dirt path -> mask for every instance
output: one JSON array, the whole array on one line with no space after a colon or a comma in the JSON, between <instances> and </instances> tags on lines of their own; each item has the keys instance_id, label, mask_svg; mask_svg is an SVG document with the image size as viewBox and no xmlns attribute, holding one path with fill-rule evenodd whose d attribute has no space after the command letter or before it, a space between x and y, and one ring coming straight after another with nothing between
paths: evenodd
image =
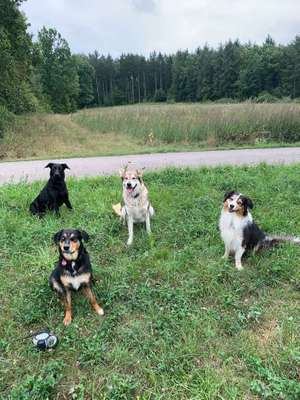
<instances>
[{"instance_id":1,"label":"dirt path","mask_svg":"<svg viewBox=\"0 0 300 400\"><path fill-rule=\"evenodd\" d=\"M103 175L117 175L120 167L131 161L136 166L140 168L144 167L148 170L162 169L170 166L177 167L192 167L226 165L252 165L264 162L271 164L281 163L288 164L300 162L300 147L293 148L248 149L238 150L229 150L198 152L168 153L137 155L78 158L59 160L57 162L66 162L72 170L67 172L67 176L72 176L81 177ZM36 180L47 179L49 175L49 170L44 168L47 163L54 160L43 160L41 161L30 161L8 162L0 163L0 184L9 183L11 182L16 183L23 180L30 182Z\"/></svg>"}]
</instances>

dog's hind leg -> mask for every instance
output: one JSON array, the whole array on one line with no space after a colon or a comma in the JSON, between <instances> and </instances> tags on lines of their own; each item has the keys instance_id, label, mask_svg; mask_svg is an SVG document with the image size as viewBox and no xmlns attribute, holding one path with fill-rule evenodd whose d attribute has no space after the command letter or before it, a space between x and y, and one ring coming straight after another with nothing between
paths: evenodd
<instances>
[{"instance_id":1,"label":"dog's hind leg","mask_svg":"<svg viewBox=\"0 0 300 400\"><path fill-rule=\"evenodd\" d=\"M129 237L128 238L127 245L131 245L133 242L133 218L129 216L128 216L127 220L128 230Z\"/></svg>"},{"instance_id":2,"label":"dog's hind leg","mask_svg":"<svg viewBox=\"0 0 300 400\"><path fill-rule=\"evenodd\" d=\"M155 213L155 212L152 206L150 204L149 206L149 211L150 217L153 217Z\"/></svg>"},{"instance_id":3,"label":"dog's hind leg","mask_svg":"<svg viewBox=\"0 0 300 400\"><path fill-rule=\"evenodd\" d=\"M64 202L68 209L71 209L69 210L73 209L73 208L69 200L68 196L67 196L64 201Z\"/></svg>"},{"instance_id":4,"label":"dog's hind leg","mask_svg":"<svg viewBox=\"0 0 300 400\"><path fill-rule=\"evenodd\" d=\"M102 307L97 303L95 296L92 291L90 287L83 287L83 289L82 289L84 294L88 299L91 305L98 315L104 315L104 311Z\"/></svg>"},{"instance_id":5,"label":"dog's hind leg","mask_svg":"<svg viewBox=\"0 0 300 400\"><path fill-rule=\"evenodd\" d=\"M146 219L146 230L149 236L151 234L151 230L150 219L150 214L151 213L147 212Z\"/></svg>"},{"instance_id":6,"label":"dog's hind leg","mask_svg":"<svg viewBox=\"0 0 300 400\"><path fill-rule=\"evenodd\" d=\"M70 290L66 289L66 294L63 299L64 307L65 309L64 320L63 322L65 326L67 326L71 323L72 319L72 315L71 300L71 294Z\"/></svg>"},{"instance_id":7,"label":"dog's hind leg","mask_svg":"<svg viewBox=\"0 0 300 400\"><path fill-rule=\"evenodd\" d=\"M230 247L225 243L224 242L225 250L224 255L221 257L224 259L228 259L230 254Z\"/></svg>"}]
</instances>

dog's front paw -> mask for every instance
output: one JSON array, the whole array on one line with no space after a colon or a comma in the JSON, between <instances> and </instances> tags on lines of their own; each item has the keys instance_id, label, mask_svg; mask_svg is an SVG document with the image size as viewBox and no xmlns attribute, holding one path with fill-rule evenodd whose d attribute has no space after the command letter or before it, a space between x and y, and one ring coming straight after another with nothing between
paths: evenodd
<instances>
[{"instance_id":1,"label":"dog's front paw","mask_svg":"<svg viewBox=\"0 0 300 400\"><path fill-rule=\"evenodd\" d=\"M66 326L70 325L70 324L72 320L72 318L70 314L66 314L63 321L64 326Z\"/></svg>"},{"instance_id":2,"label":"dog's front paw","mask_svg":"<svg viewBox=\"0 0 300 400\"><path fill-rule=\"evenodd\" d=\"M241 271L242 270L244 269L241 263L236 263L236 265L235 265L237 270Z\"/></svg>"},{"instance_id":3,"label":"dog's front paw","mask_svg":"<svg viewBox=\"0 0 300 400\"><path fill-rule=\"evenodd\" d=\"M133 239L128 239L127 244L129 246L131 246L133 242Z\"/></svg>"},{"instance_id":4,"label":"dog's front paw","mask_svg":"<svg viewBox=\"0 0 300 400\"><path fill-rule=\"evenodd\" d=\"M103 316L104 315L104 311L99 305L99 307L96 311L99 316Z\"/></svg>"}]
</instances>

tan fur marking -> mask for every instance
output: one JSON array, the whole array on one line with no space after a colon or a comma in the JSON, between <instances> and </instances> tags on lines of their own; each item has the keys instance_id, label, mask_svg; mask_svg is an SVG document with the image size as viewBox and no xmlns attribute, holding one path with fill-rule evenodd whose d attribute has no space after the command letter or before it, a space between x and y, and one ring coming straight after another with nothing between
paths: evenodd
<instances>
[{"instance_id":1,"label":"tan fur marking","mask_svg":"<svg viewBox=\"0 0 300 400\"><path fill-rule=\"evenodd\" d=\"M67 291L66 296L64 299L64 303L65 313L64 320L63 322L65 326L69 325L71 323L72 319L71 299L71 295L70 291Z\"/></svg>"},{"instance_id":2,"label":"tan fur marking","mask_svg":"<svg viewBox=\"0 0 300 400\"><path fill-rule=\"evenodd\" d=\"M63 284L66 288L72 287L76 290L79 289L80 285L84 283L87 284L89 283L90 277L90 273L86 273L75 276L67 275L63 275L61 276L61 280Z\"/></svg>"},{"instance_id":3,"label":"tan fur marking","mask_svg":"<svg viewBox=\"0 0 300 400\"><path fill-rule=\"evenodd\" d=\"M91 305L96 312L97 314L102 315L104 314L103 308L99 306L96 300L95 296L90 288L91 287L84 287L83 290L83 292L90 302Z\"/></svg>"}]
</instances>

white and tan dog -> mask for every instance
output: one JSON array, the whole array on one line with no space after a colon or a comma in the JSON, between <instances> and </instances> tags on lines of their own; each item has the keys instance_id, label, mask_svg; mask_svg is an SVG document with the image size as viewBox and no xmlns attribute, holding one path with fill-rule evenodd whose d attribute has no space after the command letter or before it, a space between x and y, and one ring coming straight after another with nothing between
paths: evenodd
<instances>
[{"instance_id":1,"label":"white and tan dog","mask_svg":"<svg viewBox=\"0 0 300 400\"><path fill-rule=\"evenodd\" d=\"M119 204L113 206L114 211L120 216L124 223L127 222L129 238L128 236L127 246L133 244L133 225L136 223L141 223L145 222L147 232L150 236L151 232L150 219L154 214L154 210L148 198L148 191L142 179L143 171L136 169L130 170L126 167L120 170L120 174L123 184L123 205Z\"/></svg>"}]
</instances>

